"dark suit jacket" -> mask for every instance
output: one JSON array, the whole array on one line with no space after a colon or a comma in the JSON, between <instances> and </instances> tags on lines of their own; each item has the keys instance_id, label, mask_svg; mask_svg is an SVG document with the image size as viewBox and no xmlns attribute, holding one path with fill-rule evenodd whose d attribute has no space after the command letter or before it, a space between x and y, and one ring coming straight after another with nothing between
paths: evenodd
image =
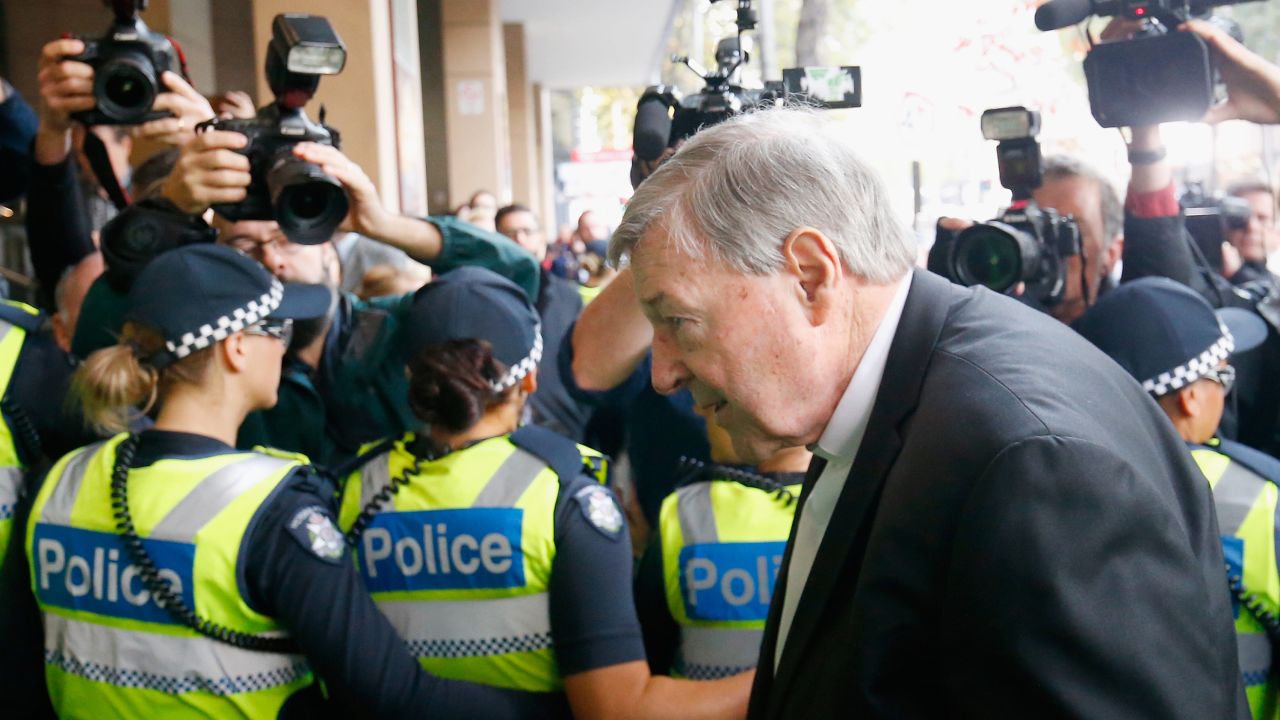
<instances>
[{"instance_id":1,"label":"dark suit jacket","mask_svg":"<svg viewBox=\"0 0 1280 720\"><path fill-rule=\"evenodd\" d=\"M920 269L916 271L862 444L808 578L775 676L777 628L790 560L790 543L778 579L751 701L750 718L1232 718L1244 711L1223 561L1209 488L1161 410L1124 371L1066 327L990 291L960 288ZM813 467L800 502L805 501L820 468Z\"/></svg>"}]
</instances>

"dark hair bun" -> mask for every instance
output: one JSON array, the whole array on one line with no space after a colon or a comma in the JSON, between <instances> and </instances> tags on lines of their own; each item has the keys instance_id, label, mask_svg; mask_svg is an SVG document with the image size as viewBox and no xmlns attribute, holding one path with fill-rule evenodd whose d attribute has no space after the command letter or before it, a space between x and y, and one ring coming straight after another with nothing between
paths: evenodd
<instances>
[{"instance_id":1,"label":"dark hair bun","mask_svg":"<svg viewBox=\"0 0 1280 720\"><path fill-rule=\"evenodd\" d=\"M506 369L493 356L492 347L486 340L464 339L425 347L408 362L411 375L409 393L410 408L419 419L433 427L456 433L463 432L479 422L486 410L505 401L511 390L500 394L494 392L490 384L502 377Z\"/></svg>"}]
</instances>

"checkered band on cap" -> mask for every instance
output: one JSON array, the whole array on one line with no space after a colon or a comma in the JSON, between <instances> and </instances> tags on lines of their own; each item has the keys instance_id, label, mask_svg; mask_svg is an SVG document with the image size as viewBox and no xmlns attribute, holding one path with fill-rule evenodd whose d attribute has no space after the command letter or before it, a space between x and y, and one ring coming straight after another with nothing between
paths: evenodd
<instances>
[{"instance_id":1,"label":"checkered band on cap","mask_svg":"<svg viewBox=\"0 0 1280 720\"><path fill-rule=\"evenodd\" d=\"M1186 363L1167 372L1163 372L1154 378L1146 380L1142 383L1143 389L1156 397L1160 397L1183 387L1203 377L1209 372L1215 369L1228 357L1235 347L1234 340L1231 334L1225 327L1221 327L1222 335L1219 339L1197 357L1193 358Z\"/></svg>"},{"instance_id":2,"label":"checkered band on cap","mask_svg":"<svg viewBox=\"0 0 1280 720\"><path fill-rule=\"evenodd\" d=\"M511 367L503 378L490 383L491 389L498 394L503 393L536 369L542 358L543 352L543 342L540 323L534 330L534 343L528 355L522 360Z\"/></svg>"},{"instance_id":3,"label":"checkered band on cap","mask_svg":"<svg viewBox=\"0 0 1280 720\"><path fill-rule=\"evenodd\" d=\"M208 347L264 319L281 304L283 296L283 286L279 280L273 277L269 291L241 308L237 308L228 316L222 316L212 323L201 325L196 331L184 333L178 342L171 340L166 341L166 349L176 359L180 360L194 352Z\"/></svg>"}]
</instances>

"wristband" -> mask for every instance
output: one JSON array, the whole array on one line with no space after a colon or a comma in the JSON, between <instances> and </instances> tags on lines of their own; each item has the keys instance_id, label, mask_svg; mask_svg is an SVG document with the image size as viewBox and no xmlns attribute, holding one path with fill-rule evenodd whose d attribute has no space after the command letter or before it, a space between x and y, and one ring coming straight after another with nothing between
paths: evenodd
<instances>
[{"instance_id":1,"label":"wristband","mask_svg":"<svg viewBox=\"0 0 1280 720\"><path fill-rule=\"evenodd\" d=\"M1152 165L1164 160L1167 154L1166 148L1163 146L1153 150L1138 150L1130 146L1128 149L1128 160L1131 165Z\"/></svg>"}]
</instances>

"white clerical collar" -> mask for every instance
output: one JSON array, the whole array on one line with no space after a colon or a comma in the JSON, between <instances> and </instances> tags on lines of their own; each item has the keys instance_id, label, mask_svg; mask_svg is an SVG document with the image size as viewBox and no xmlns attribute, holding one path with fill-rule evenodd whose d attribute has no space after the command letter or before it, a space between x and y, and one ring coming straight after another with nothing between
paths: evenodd
<instances>
[{"instance_id":1,"label":"white clerical collar","mask_svg":"<svg viewBox=\"0 0 1280 720\"><path fill-rule=\"evenodd\" d=\"M816 455L828 461L852 461L857 452L866 429L885 369L890 348L900 322L914 271L910 269L899 281L899 286L832 416L817 443L808 448Z\"/></svg>"}]
</instances>

